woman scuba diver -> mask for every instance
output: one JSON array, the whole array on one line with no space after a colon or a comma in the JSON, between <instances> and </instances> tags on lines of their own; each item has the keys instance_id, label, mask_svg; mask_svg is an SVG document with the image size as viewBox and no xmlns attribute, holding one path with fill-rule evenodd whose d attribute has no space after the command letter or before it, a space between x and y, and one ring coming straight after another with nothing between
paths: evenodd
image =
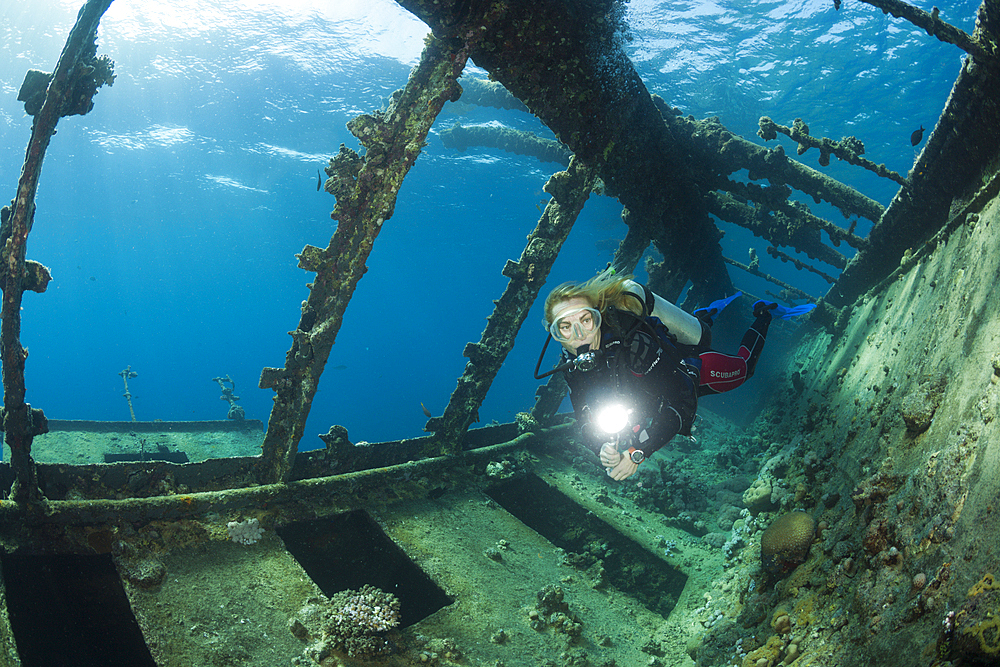
<instances>
[{"instance_id":1,"label":"woman scuba diver","mask_svg":"<svg viewBox=\"0 0 1000 667\"><path fill-rule=\"evenodd\" d=\"M617 276L611 267L583 284L565 283L553 289L545 301L545 324L551 336L563 346L561 362L553 371L539 375L536 365L536 380L562 370L571 390L570 396L584 444L597 453L611 478L621 481L635 474L640 464L678 434L690 436L699 396L724 392L736 388L753 375L774 312L785 319L811 310L815 305L788 308L760 300L753 305L754 322L743 337L738 353L731 356L710 349L712 319L740 293L689 314L626 276Z\"/></svg>"}]
</instances>

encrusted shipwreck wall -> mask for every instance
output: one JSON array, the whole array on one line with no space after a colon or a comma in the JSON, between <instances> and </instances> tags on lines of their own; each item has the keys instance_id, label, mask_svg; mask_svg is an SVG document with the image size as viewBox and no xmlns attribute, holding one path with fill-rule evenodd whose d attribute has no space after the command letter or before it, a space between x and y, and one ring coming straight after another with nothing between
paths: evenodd
<instances>
[{"instance_id":1,"label":"encrusted shipwreck wall","mask_svg":"<svg viewBox=\"0 0 1000 667\"><path fill-rule=\"evenodd\" d=\"M1000 275L1000 200L994 199L976 213L962 215L924 247L906 255L899 269L842 314L834 328L808 333L786 370L787 384L779 388L755 427L772 445L763 462L781 448L787 456L787 470L768 482L777 491L755 523L797 508L812 514L819 527L807 560L788 574L770 579L758 568L746 577L730 614L689 647L699 665L771 666L780 664L875 665L997 664L1000 657L1000 585L993 579L1000 567L1000 304L994 292ZM759 532L741 556L744 564L759 564Z\"/></svg>"}]
</instances>

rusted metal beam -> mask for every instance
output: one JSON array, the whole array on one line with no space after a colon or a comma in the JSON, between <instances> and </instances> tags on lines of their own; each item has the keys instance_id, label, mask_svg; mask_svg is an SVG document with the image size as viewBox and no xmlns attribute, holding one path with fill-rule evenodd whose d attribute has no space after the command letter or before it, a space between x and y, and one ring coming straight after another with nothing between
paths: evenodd
<instances>
[{"instance_id":1,"label":"rusted metal beam","mask_svg":"<svg viewBox=\"0 0 1000 667\"><path fill-rule=\"evenodd\" d=\"M788 293L791 298L800 298L815 302L817 298L778 279L773 276L762 271L756 266L744 264L729 258L725 258L725 262L753 275L768 281L780 287Z\"/></svg>"},{"instance_id":2,"label":"rusted metal beam","mask_svg":"<svg viewBox=\"0 0 1000 667\"><path fill-rule=\"evenodd\" d=\"M988 40L981 40L942 20L939 16L939 11L938 7L933 7L931 12L927 12L900 0L860 0L898 18L904 18L915 25L941 41L953 44L964 51L981 59L996 57L995 45ZM839 10L842 0L834 0L835 8Z\"/></svg>"},{"instance_id":3,"label":"rusted metal beam","mask_svg":"<svg viewBox=\"0 0 1000 667\"><path fill-rule=\"evenodd\" d=\"M762 205L751 206L726 193L712 192L707 195L709 210L721 220L746 228L754 234L776 245L791 246L804 253L811 258L823 261L842 270L847 264L846 257L831 247L823 243L818 228L807 225L800 211L790 206L778 206L773 211Z\"/></svg>"},{"instance_id":4,"label":"rusted metal beam","mask_svg":"<svg viewBox=\"0 0 1000 667\"><path fill-rule=\"evenodd\" d=\"M35 199L42 163L59 118L72 113L86 113L92 106L91 96L104 81L100 81L88 97L86 86L75 87L81 80L92 80L93 68L85 59L96 50L95 37L98 24L113 0L90 0L81 10L64 47L54 72L48 81L43 101L34 117L32 132L19 180L16 198L8 220L2 253L3 269L3 299L0 329L0 352L4 392L3 424L6 442L11 450L11 463L17 477L11 495L19 503L40 500L35 468L30 451L34 436L47 431L44 413L25 403L24 365L28 354L20 341L22 295L26 284L35 283L34 291L44 291L49 276L46 268L41 285L37 281L39 264L25 262L26 242L34 221ZM25 280L28 273L36 274L31 280Z\"/></svg>"},{"instance_id":5,"label":"rusted metal beam","mask_svg":"<svg viewBox=\"0 0 1000 667\"><path fill-rule=\"evenodd\" d=\"M461 459L441 457L323 477L239 488L138 498L50 501L45 513L29 512L22 506L12 503L0 503L0 535L17 540L32 539L19 529L22 524L37 525L42 523L60 526L79 526L126 523L136 526L159 520L168 521L203 518L209 511L223 515L252 508L268 529L279 523L315 517L319 508L326 515L414 497L426 497L428 490L420 478L454 470L458 474L466 474L470 464L483 466L514 451L546 441L557 441L565 438L566 425L560 425L534 433L525 433L508 441L467 452ZM38 536L50 549L53 545L53 535L43 532Z\"/></svg>"},{"instance_id":6,"label":"rusted metal beam","mask_svg":"<svg viewBox=\"0 0 1000 667\"><path fill-rule=\"evenodd\" d=\"M443 415L428 420L425 430L435 432L433 454L454 455L461 451L462 438L471 423L478 420L478 410L504 360L514 345L514 339L545 281L559 252L593 187L596 169L573 157L567 171L555 173L543 187L552 196L518 261L508 261L502 272L510 281L498 300L478 343L469 343L463 353L469 360Z\"/></svg>"},{"instance_id":7,"label":"rusted metal beam","mask_svg":"<svg viewBox=\"0 0 1000 667\"><path fill-rule=\"evenodd\" d=\"M708 214L701 193L693 179L687 155L659 115L644 84L622 47L625 5L618 0L483 0L396 0L430 26L441 38L458 38L471 32L485 35L471 57L531 110L578 157L597 168L608 192L636 214L632 221L651 227L645 233L660 241L667 260L689 276L697 293L716 294L732 290L719 245L721 235Z\"/></svg>"},{"instance_id":8,"label":"rusted metal beam","mask_svg":"<svg viewBox=\"0 0 1000 667\"><path fill-rule=\"evenodd\" d=\"M882 205L848 186L787 156L780 145L769 150L729 131L715 118L700 120L683 116L680 110L670 106L655 94L653 100L674 135L682 140L684 149L695 158L692 162L698 169L697 174L706 190L729 189L729 181L719 182L720 175L727 175L743 169L747 170L751 182L766 178L774 186L787 185L809 195L816 201L824 200L836 207L847 217L854 215L866 218L874 222L879 220L885 209ZM833 229L830 238L837 236L846 240Z\"/></svg>"},{"instance_id":9,"label":"rusted metal beam","mask_svg":"<svg viewBox=\"0 0 1000 667\"><path fill-rule=\"evenodd\" d=\"M298 256L299 267L316 273L296 329L289 334L294 338L283 368L263 368L259 386L276 392L263 445L263 454L256 475L262 483L284 481L289 475L318 384L354 290L367 269L366 260L385 221L393 215L397 195L405 177L419 155L429 129L446 102L457 100L462 90L456 80L461 75L476 35L471 35L469 41L446 43L432 37L428 39L419 64L412 72L404 90L396 96L387 111L358 116L347 125L367 151L363 157L342 145L339 153L330 162L325 189L338 199L331 217L338 221L337 230L326 249L307 245Z\"/></svg>"},{"instance_id":10,"label":"rusted metal beam","mask_svg":"<svg viewBox=\"0 0 1000 667\"><path fill-rule=\"evenodd\" d=\"M766 141L776 139L778 133L784 134L797 143L797 154L802 155L811 148L817 149L820 154L818 161L820 165L825 167L829 165L831 155L850 164L861 167L881 177L891 180L904 187L908 184L904 177L880 164L862 157L865 151L864 144L856 137L850 136L837 141L825 137L817 138L810 135L808 125L798 117L790 127L776 123L767 116L759 118L759 129L757 134Z\"/></svg>"},{"instance_id":11,"label":"rusted metal beam","mask_svg":"<svg viewBox=\"0 0 1000 667\"><path fill-rule=\"evenodd\" d=\"M952 205L973 196L968 183L980 183L989 178L992 166L1000 152L1000 134L994 130L1000 126L1000 106L995 92L1000 88L1000 58L966 58L940 118L908 176L910 187L900 189L868 237L869 245L854 257L825 297L834 307L846 306L889 275L899 266L907 250L915 250L948 224ZM981 44L1000 42L1000 1L988 0L980 6L977 17L976 40Z\"/></svg>"}]
</instances>

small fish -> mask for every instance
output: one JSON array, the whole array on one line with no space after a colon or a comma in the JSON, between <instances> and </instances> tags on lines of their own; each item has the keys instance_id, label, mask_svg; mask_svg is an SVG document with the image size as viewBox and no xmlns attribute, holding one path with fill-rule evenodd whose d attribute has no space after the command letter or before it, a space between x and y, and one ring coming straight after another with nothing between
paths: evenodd
<instances>
[{"instance_id":1,"label":"small fish","mask_svg":"<svg viewBox=\"0 0 1000 667\"><path fill-rule=\"evenodd\" d=\"M920 128L912 133L910 138L912 146L917 146L921 141L924 133L924 129L921 124Z\"/></svg>"},{"instance_id":2,"label":"small fish","mask_svg":"<svg viewBox=\"0 0 1000 667\"><path fill-rule=\"evenodd\" d=\"M320 190L322 186L322 177L321 173L318 169L317 172L318 177L317 186L317 191L321 191Z\"/></svg>"},{"instance_id":3,"label":"small fish","mask_svg":"<svg viewBox=\"0 0 1000 667\"><path fill-rule=\"evenodd\" d=\"M422 402L420 404L423 412L424 414L427 418L431 418L432 416L431 412L426 408Z\"/></svg>"},{"instance_id":4,"label":"small fish","mask_svg":"<svg viewBox=\"0 0 1000 667\"><path fill-rule=\"evenodd\" d=\"M337 365L331 367L331 370L343 370L347 369L347 365Z\"/></svg>"}]
</instances>

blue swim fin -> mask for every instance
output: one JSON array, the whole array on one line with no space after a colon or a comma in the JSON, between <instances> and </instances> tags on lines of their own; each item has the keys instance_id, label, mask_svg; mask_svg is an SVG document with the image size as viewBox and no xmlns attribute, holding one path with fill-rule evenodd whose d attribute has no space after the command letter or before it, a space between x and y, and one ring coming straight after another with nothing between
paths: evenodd
<instances>
[{"instance_id":1,"label":"blue swim fin","mask_svg":"<svg viewBox=\"0 0 1000 667\"><path fill-rule=\"evenodd\" d=\"M754 303L753 310L755 316L759 316L764 310L768 310L772 311L772 316L787 320L797 316L805 314L813 310L817 304L804 304L799 306L791 307L783 306L773 302L769 302L761 300Z\"/></svg>"},{"instance_id":2,"label":"blue swim fin","mask_svg":"<svg viewBox=\"0 0 1000 667\"><path fill-rule=\"evenodd\" d=\"M693 314L700 319L706 316L710 320L713 318L734 300L742 296L742 292L738 292L731 296L714 301L707 306L703 308L696 309Z\"/></svg>"}]
</instances>

